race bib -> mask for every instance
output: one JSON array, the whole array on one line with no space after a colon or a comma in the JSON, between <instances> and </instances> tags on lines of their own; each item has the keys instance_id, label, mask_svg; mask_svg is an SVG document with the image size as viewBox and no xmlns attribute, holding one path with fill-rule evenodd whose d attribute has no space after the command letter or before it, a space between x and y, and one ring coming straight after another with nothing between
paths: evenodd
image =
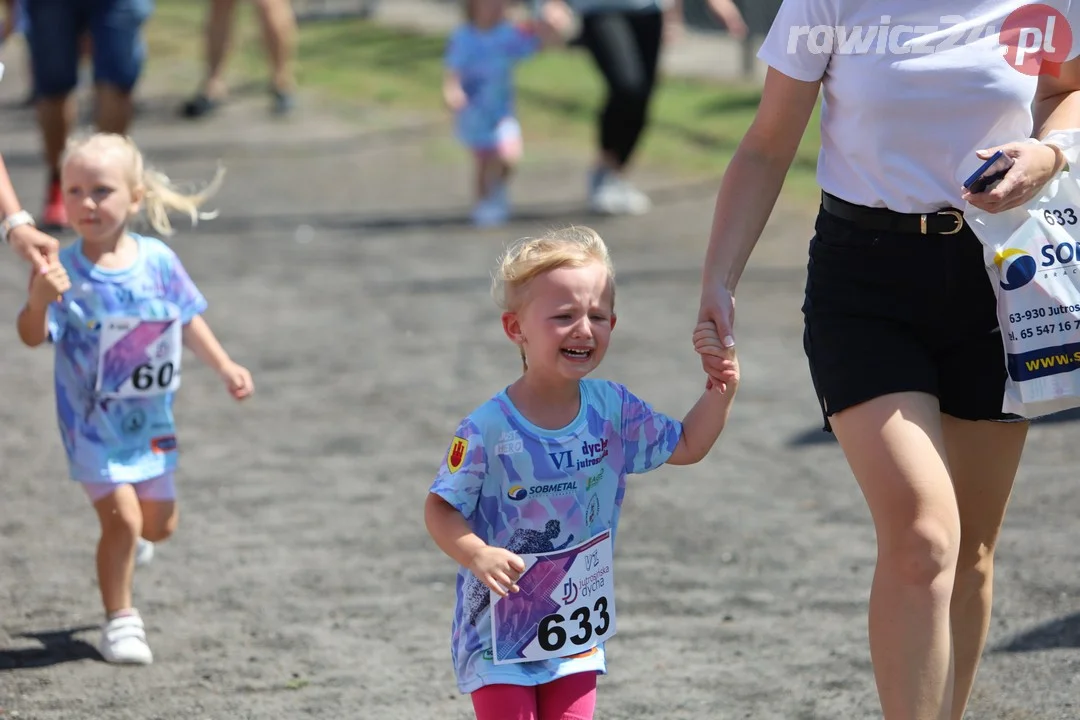
<instances>
[{"instance_id":1,"label":"race bib","mask_svg":"<svg viewBox=\"0 0 1080 720\"><path fill-rule=\"evenodd\" d=\"M1007 376L1003 411L1030 418L1080 406L1080 183L1066 171L1043 187L1042 193L1024 206L993 215L970 207L964 215L984 246L984 259L997 299L997 315L1004 342Z\"/></svg>"},{"instance_id":2,"label":"race bib","mask_svg":"<svg viewBox=\"0 0 1080 720\"><path fill-rule=\"evenodd\" d=\"M607 530L574 547L549 553L521 555L526 567L517 583L520 590L503 598L491 593L491 614L494 664L509 664L559 658L584 652L613 636L616 632L611 531Z\"/></svg>"},{"instance_id":3,"label":"race bib","mask_svg":"<svg viewBox=\"0 0 1080 720\"><path fill-rule=\"evenodd\" d=\"M96 391L103 398L127 398L146 397L174 392L179 388L182 351L182 325L179 318L165 319L150 319L111 317L102 320L100 331L99 357Z\"/></svg>"}]
</instances>

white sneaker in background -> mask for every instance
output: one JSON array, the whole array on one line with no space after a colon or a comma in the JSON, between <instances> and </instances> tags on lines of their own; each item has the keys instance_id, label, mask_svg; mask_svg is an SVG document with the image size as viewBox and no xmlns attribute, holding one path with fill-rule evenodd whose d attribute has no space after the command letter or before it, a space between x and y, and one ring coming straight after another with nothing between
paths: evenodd
<instances>
[{"instance_id":1,"label":"white sneaker in background","mask_svg":"<svg viewBox=\"0 0 1080 720\"><path fill-rule=\"evenodd\" d=\"M494 227L504 225L509 219L510 213L508 192L506 184L502 183L492 190L490 194L478 203L474 208L472 214L472 222L479 227Z\"/></svg>"},{"instance_id":2,"label":"white sneaker in background","mask_svg":"<svg viewBox=\"0 0 1080 720\"><path fill-rule=\"evenodd\" d=\"M155 547L153 543L140 537L138 539L135 554L135 567L141 567L150 563L154 556Z\"/></svg>"},{"instance_id":3,"label":"white sneaker in background","mask_svg":"<svg viewBox=\"0 0 1080 720\"><path fill-rule=\"evenodd\" d=\"M592 188L589 200L590 209L594 212L606 215L639 215L647 213L651 208L651 202L647 196L624 179L610 173L606 173L591 180L590 184Z\"/></svg>"}]
</instances>

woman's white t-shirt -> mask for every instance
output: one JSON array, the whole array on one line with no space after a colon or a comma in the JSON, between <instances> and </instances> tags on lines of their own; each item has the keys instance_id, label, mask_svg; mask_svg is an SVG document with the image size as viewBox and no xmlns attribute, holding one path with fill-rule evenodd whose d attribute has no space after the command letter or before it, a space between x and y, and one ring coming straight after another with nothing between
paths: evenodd
<instances>
[{"instance_id":1,"label":"woman's white t-shirt","mask_svg":"<svg viewBox=\"0 0 1080 720\"><path fill-rule=\"evenodd\" d=\"M1008 17L1024 3L995 0L871 0L785 0L757 56L783 74L802 81L822 80L821 143L816 177L823 190L853 203L911 213L931 212L947 206L963 207L961 183L982 164L975 150L1030 138L1033 124L1032 107L1038 77L1018 70L1016 51L1006 52L998 37L1003 26L1011 28L1018 16ZM1062 60L1080 55L1080 0L1044 0L1062 16L1024 10L1032 29L1004 34L1012 42L1046 49L1046 56ZM1053 37L1040 43L1048 22Z\"/></svg>"}]
</instances>

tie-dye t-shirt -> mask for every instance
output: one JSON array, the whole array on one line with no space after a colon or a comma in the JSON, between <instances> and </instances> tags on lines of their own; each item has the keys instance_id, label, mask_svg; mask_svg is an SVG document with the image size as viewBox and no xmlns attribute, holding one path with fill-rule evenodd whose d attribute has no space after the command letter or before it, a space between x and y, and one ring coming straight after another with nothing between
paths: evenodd
<instances>
[{"instance_id":1,"label":"tie-dye t-shirt","mask_svg":"<svg viewBox=\"0 0 1080 720\"><path fill-rule=\"evenodd\" d=\"M463 514L474 532L487 543L518 553L550 552L580 543L609 528L615 538L627 474L648 472L667 461L682 436L682 423L654 410L619 383L588 379L581 381L581 409L575 420L561 430L542 430L523 417L503 391L471 413L460 425L430 490ZM555 660L496 665L492 661L489 590L466 569L459 566L456 585L456 607L452 629L451 648L459 690L466 694L488 684L539 685L570 674L588 671L607 672L603 644L581 655Z\"/></svg>"},{"instance_id":2,"label":"tie-dye t-shirt","mask_svg":"<svg viewBox=\"0 0 1080 720\"><path fill-rule=\"evenodd\" d=\"M160 240L132 234L138 245L138 257L131 267L114 271L93 265L82 252L82 239L60 252L60 260L68 273L72 286L59 302L51 303L48 314L49 340L55 344L55 386L58 423L72 479L83 482L139 482L175 470L177 453L173 412L173 392L137 398L104 398L96 391L102 322L106 317L180 322L184 326L207 308L207 303L172 250ZM155 352L170 351L160 346L169 322L158 322L158 336L118 358L114 374L130 377L147 358L152 344Z\"/></svg>"}]
</instances>

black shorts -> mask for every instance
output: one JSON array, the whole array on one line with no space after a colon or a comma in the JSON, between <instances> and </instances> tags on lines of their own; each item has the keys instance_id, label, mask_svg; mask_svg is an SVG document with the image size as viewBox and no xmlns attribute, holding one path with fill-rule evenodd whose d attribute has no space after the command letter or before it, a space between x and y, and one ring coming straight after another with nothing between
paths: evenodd
<instances>
[{"instance_id":1,"label":"black shorts","mask_svg":"<svg viewBox=\"0 0 1080 720\"><path fill-rule=\"evenodd\" d=\"M915 391L937 396L942 412L960 419L1009 421L1021 418L1001 412L1007 374L1004 349L996 314L996 298L984 263L982 245L967 226L954 235L882 232L868 229L820 210L810 248L804 304L804 344L815 389L824 415L824 429L830 432L829 415L888 393Z\"/></svg>"}]
</instances>

